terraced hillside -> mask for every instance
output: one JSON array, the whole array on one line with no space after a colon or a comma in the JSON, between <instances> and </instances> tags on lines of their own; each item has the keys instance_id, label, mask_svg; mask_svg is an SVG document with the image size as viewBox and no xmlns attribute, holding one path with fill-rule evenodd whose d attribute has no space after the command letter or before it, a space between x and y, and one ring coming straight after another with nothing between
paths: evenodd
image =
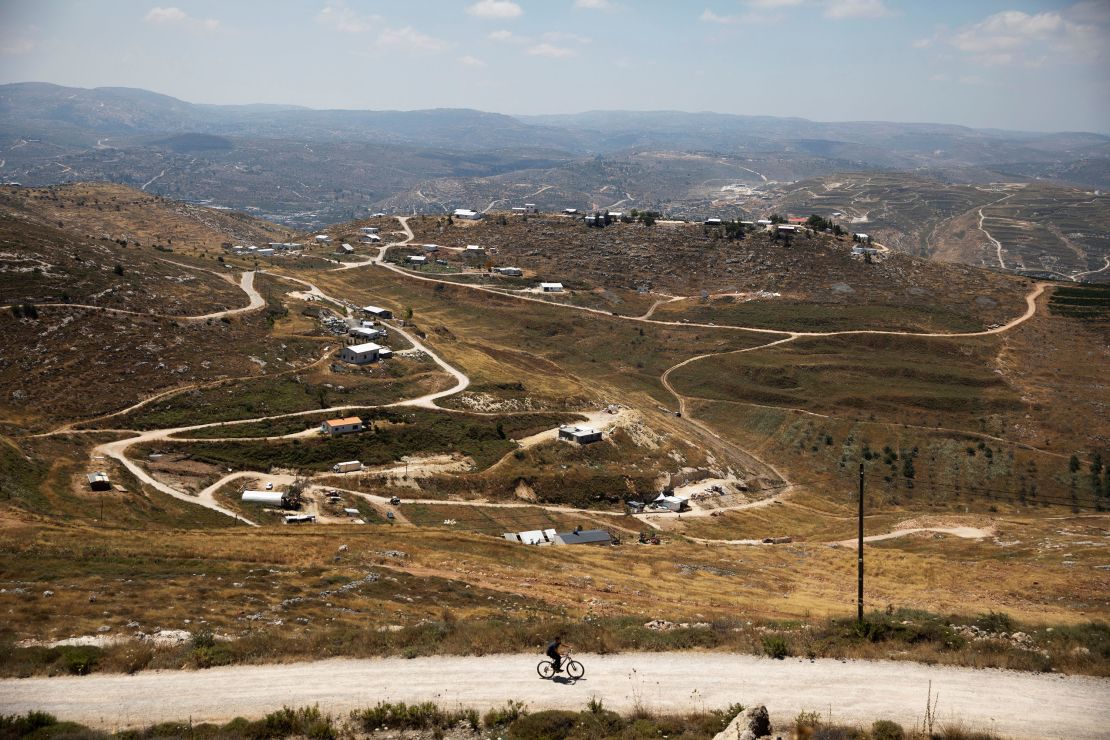
<instances>
[{"instance_id":1,"label":"terraced hillside","mask_svg":"<svg viewBox=\"0 0 1110 740\"><path fill-rule=\"evenodd\" d=\"M995 183L988 185L958 185L905 174L858 173L826 177L794 184L775 196L774 206L788 212L825 215L840 211L845 228L866 233L890 247L922 257L1069 280L1104 281L1110 278L1110 197L1090 191L1042 183Z\"/></svg>"}]
</instances>

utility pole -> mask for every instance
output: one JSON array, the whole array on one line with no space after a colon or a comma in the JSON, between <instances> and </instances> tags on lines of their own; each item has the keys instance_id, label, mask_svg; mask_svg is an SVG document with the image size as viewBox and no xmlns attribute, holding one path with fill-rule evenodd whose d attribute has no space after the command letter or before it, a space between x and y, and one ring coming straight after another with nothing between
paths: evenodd
<instances>
[{"instance_id":1,"label":"utility pole","mask_svg":"<svg viewBox=\"0 0 1110 740\"><path fill-rule=\"evenodd\" d=\"M857 621L862 623L864 619L864 506L864 464L861 460L859 467L859 488L858 511L858 577L857 600Z\"/></svg>"}]
</instances>

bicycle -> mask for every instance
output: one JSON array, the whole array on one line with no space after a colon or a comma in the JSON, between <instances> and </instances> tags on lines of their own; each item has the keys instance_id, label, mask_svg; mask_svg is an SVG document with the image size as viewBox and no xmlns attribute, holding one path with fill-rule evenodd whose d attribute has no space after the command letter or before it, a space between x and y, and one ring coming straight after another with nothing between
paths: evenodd
<instances>
[{"instance_id":1,"label":"bicycle","mask_svg":"<svg viewBox=\"0 0 1110 740\"><path fill-rule=\"evenodd\" d=\"M562 657L562 668L570 678L576 680L580 678L584 675L584 666L568 654ZM537 666L537 671L541 678L548 679L552 679L556 673L555 668L555 664L553 660L548 659L546 660L541 660Z\"/></svg>"}]
</instances>

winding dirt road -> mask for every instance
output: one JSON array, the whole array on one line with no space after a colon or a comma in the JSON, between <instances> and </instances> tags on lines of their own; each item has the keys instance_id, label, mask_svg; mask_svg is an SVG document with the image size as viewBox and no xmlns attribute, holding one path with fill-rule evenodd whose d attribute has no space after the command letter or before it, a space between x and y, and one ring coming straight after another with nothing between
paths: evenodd
<instances>
[{"instance_id":1,"label":"winding dirt road","mask_svg":"<svg viewBox=\"0 0 1110 740\"><path fill-rule=\"evenodd\" d=\"M295 707L317 704L326 712L341 714L382 701L432 701L447 708L460 706L484 709L518 699L534 710L545 708L581 709L595 696L611 709L629 711L640 705L651 710L677 713L699 708L725 707L734 702L768 705L776 727L787 726L800 711L814 711L837 722L868 724L878 718L892 719L908 727L920 724L930 682L937 704L938 725L955 721L1008 737L1101 740L1110 724L1110 679L931 666L906 662L772 659L733 654L688 652L578 656L586 667L585 678L575 683L544 681L535 674L539 655L352 660L340 659L297 664L216 668L203 671L151 671L134 674L0 680L0 715L42 710L59 717L113 730L165 721L222 722L237 716L260 717L285 705Z\"/></svg>"}]
</instances>

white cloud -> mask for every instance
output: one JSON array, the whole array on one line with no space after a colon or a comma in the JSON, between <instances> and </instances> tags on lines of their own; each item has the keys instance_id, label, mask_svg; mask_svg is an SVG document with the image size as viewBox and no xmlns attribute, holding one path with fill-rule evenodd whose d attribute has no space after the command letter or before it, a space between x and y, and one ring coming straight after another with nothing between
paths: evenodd
<instances>
[{"instance_id":1,"label":"white cloud","mask_svg":"<svg viewBox=\"0 0 1110 740\"><path fill-rule=\"evenodd\" d=\"M530 55L551 58L567 58L576 56L576 51L565 47L561 47L545 42L530 47L526 52Z\"/></svg>"},{"instance_id":2,"label":"white cloud","mask_svg":"<svg viewBox=\"0 0 1110 740\"><path fill-rule=\"evenodd\" d=\"M185 12L176 7L154 7L144 16L144 21L148 23L159 24L169 24L180 23L186 21L188 17Z\"/></svg>"},{"instance_id":3,"label":"white cloud","mask_svg":"<svg viewBox=\"0 0 1110 740\"><path fill-rule=\"evenodd\" d=\"M833 19L876 18L891 15L891 11L886 7L884 0L828 0L825 4L824 16Z\"/></svg>"},{"instance_id":4,"label":"white cloud","mask_svg":"<svg viewBox=\"0 0 1110 740\"><path fill-rule=\"evenodd\" d=\"M1002 11L991 15L978 22L966 25L950 32L941 30L929 43L943 43L961 52L977 63L988 66L1020 64L1027 66L1039 66L1050 59L1074 62L1092 61L1103 57L1110 42L1110 13L1100 14L1086 3L1081 3L1060 13L1052 11L1031 14L1015 10ZM1072 18L1086 18L1088 22L1080 22Z\"/></svg>"},{"instance_id":5,"label":"white cloud","mask_svg":"<svg viewBox=\"0 0 1110 740\"><path fill-rule=\"evenodd\" d=\"M316 17L317 22L324 24L339 32L355 34L369 32L382 24L382 18L378 16L363 16L350 9L343 1L328 3Z\"/></svg>"},{"instance_id":6,"label":"white cloud","mask_svg":"<svg viewBox=\"0 0 1110 740\"><path fill-rule=\"evenodd\" d=\"M155 6L144 17L144 22L155 25L174 26L203 31L214 32L223 30L219 20L213 19L201 19L193 18L177 7L167 7Z\"/></svg>"},{"instance_id":7,"label":"white cloud","mask_svg":"<svg viewBox=\"0 0 1110 740\"><path fill-rule=\"evenodd\" d=\"M575 0L573 7L580 9L611 11L616 10L617 6L609 0Z\"/></svg>"},{"instance_id":8,"label":"white cloud","mask_svg":"<svg viewBox=\"0 0 1110 740\"><path fill-rule=\"evenodd\" d=\"M731 25L735 24L739 22L739 18L735 16L723 16L715 13L709 9L705 9L698 19L703 22L716 24Z\"/></svg>"},{"instance_id":9,"label":"white cloud","mask_svg":"<svg viewBox=\"0 0 1110 740\"><path fill-rule=\"evenodd\" d=\"M489 19L513 19L522 15L523 11L519 5L509 0L480 0L466 8L467 13L477 17Z\"/></svg>"},{"instance_id":10,"label":"white cloud","mask_svg":"<svg viewBox=\"0 0 1110 740\"><path fill-rule=\"evenodd\" d=\"M929 38L916 39L912 44L913 48L920 49L928 48L933 44L933 40Z\"/></svg>"},{"instance_id":11,"label":"white cloud","mask_svg":"<svg viewBox=\"0 0 1110 740\"><path fill-rule=\"evenodd\" d=\"M466 67L479 68L487 66L484 61L475 57L468 55L464 55L457 60Z\"/></svg>"},{"instance_id":12,"label":"white cloud","mask_svg":"<svg viewBox=\"0 0 1110 740\"><path fill-rule=\"evenodd\" d=\"M432 52L443 50L449 46L447 42L424 34L411 27L407 26L399 28L387 28L382 30L377 38L377 42L380 46Z\"/></svg>"}]
</instances>

